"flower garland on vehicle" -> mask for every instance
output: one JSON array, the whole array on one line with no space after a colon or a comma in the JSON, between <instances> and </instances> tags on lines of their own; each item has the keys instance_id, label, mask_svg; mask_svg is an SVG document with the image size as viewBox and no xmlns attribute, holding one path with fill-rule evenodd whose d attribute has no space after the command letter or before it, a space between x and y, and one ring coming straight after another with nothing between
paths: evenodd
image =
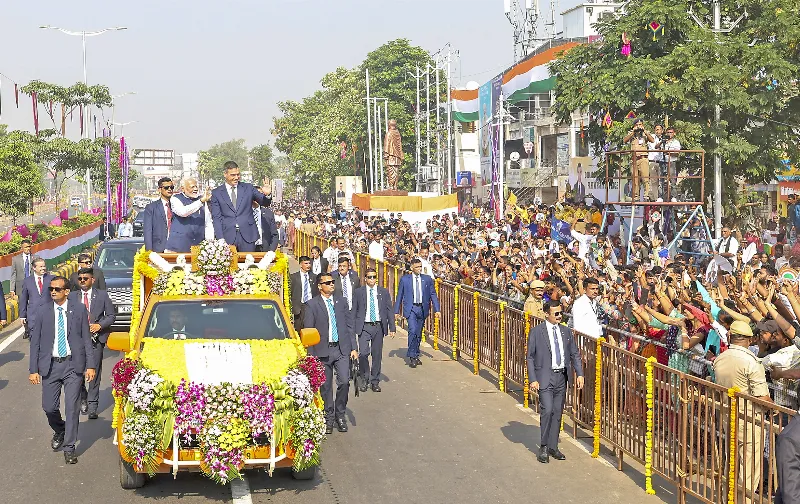
<instances>
[{"instance_id":1,"label":"flower garland on vehicle","mask_svg":"<svg viewBox=\"0 0 800 504\"><path fill-rule=\"evenodd\" d=\"M602 345L605 341L605 338L601 337L597 339L596 356L595 392L594 405L593 445L592 457L595 458L599 457L600 445L601 411L602 368Z\"/></svg>"},{"instance_id":2,"label":"flower garland on vehicle","mask_svg":"<svg viewBox=\"0 0 800 504\"><path fill-rule=\"evenodd\" d=\"M645 485L647 494L656 494L652 484L652 462L653 440L653 420L654 398L654 374L653 367L657 360L656 358L651 356L647 360L645 364L646 368L646 384L647 388L646 397L647 412L646 423L647 427L645 445Z\"/></svg>"},{"instance_id":3,"label":"flower garland on vehicle","mask_svg":"<svg viewBox=\"0 0 800 504\"><path fill-rule=\"evenodd\" d=\"M200 243L198 251L196 255L196 269L206 276L225 276L230 272L233 255L231 248L224 239L214 240L205 240Z\"/></svg>"},{"instance_id":4,"label":"flower garland on vehicle","mask_svg":"<svg viewBox=\"0 0 800 504\"><path fill-rule=\"evenodd\" d=\"M200 448L204 455L201 468L211 479L220 484L225 484L234 479L242 479L240 470L244 465L244 451L250 437L250 428L245 420L235 417L220 417L209 420L199 434Z\"/></svg>"},{"instance_id":5,"label":"flower garland on vehicle","mask_svg":"<svg viewBox=\"0 0 800 504\"><path fill-rule=\"evenodd\" d=\"M122 411L123 398L127 397L127 390L140 368L139 362L131 359L123 358L114 367L112 371L112 394L114 398L114 408L112 416L112 428L116 428Z\"/></svg>"}]
</instances>

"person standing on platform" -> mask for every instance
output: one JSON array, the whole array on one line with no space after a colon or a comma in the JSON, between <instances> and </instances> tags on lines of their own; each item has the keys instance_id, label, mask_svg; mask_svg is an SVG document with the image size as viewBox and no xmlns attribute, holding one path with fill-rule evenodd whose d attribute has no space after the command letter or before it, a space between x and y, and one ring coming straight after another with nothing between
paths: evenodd
<instances>
[{"instance_id":1,"label":"person standing on platform","mask_svg":"<svg viewBox=\"0 0 800 504\"><path fill-rule=\"evenodd\" d=\"M20 296L24 280L32 275L32 257L31 250L32 244L31 240L26 238L22 240L20 245L21 253L12 257L12 269L10 281L10 290L12 290L15 296Z\"/></svg>"},{"instance_id":2,"label":"person standing on platform","mask_svg":"<svg viewBox=\"0 0 800 504\"><path fill-rule=\"evenodd\" d=\"M298 331L303 328L303 311L308 301L319 293L316 281L317 275L311 272L311 259L307 256L302 256L298 259L300 270L290 275L291 287L291 302L294 320L295 329Z\"/></svg>"},{"instance_id":3,"label":"person standing on platform","mask_svg":"<svg viewBox=\"0 0 800 504\"><path fill-rule=\"evenodd\" d=\"M353 309L353 292L360 287L360 280L357 273L350 269L350 259L346 256L340 256L338 263L338 270L331 273L335 283L335 293L342 296L347 300L348 308Z\"/></svg>"},{"instance_id":4,"label":"person standing on platform","mask_svg":"<svg viewBox=\"0 0 800 504\"><path fill-rule=\"evenodd\" d=\"M584 380L581 358L571 330L564 326L560 325L563 314L560 301L549 301L545 307L545 321L531 329L528 335L527 367L531 391L538 391L540 406L540 448L536 459L542 463L549 463L549 456L562 461L565 457L558 448L558 440L561 424L561 420L566 397L567 385L575 374L578 389L583 388Z\"/></svg>"},{"instance_id":5,"label":"person standing on platform","mask_svg":"<svg viewBox=\"0 0 800 504\"><path fill-rule=\"evenodd\" d=\"M168 239L165 248L166 252L186 253L190 252L192 246L198 245L205 239L213 239L214 233L210 213L206 204L212 198L208 189L201 197L199 193L197 180L193 178L187 178L182 181L182 193L172 195L170 199L170 205L173 215Z\"/></svg>"},{"instance_id":6,"label":"person standing on platform","mask_svg":"<svg viewBox=\"0 0 800 504\"><path fill-rule=\"evenodd\" d=\"M433 279L429 276L421 273L422 265L420 258L416 258L411 261L411 273L403 276L400 281L394 308L395 316L398 320L402 316L408 320L408 344L407 355L410 367L415 368L422 363L420 359L420 349L422 329L429 313L431 302L436 317L440 317L440 304L435 291Z\"/></svg>"},{"instance_id":7,"label":"person standing on platform","mask_svg":"<svg viewBox=\"0 0 800 504\"><path fill-rule=\"evenodd\" d=\"M366 268L365 285L355 290L354 299L355 333L358 339L359 355L359 369L363 379L360 391L365 392L369 384L373 392L381 392L380 381L383 341L387 333L394 339L396 328L394 319L392 315L392 305L390 293L387 289L377 285L377 271L372 268ZM372 359L372 366L370 367L370 355Z\"/></svg>"},{"instance_id":8,"label":"person standing on platform","mask_svg":"<svg viewBox=\"0 0 800 504\"><path fill-rule=\"evenodd\" d=\"M19 299L20 319L25 327L25 332L22 338L27 339L30 335L30 325L39 314L41 305L50 299L48 293L47 288L52 277L47 271L45 260L35 256L32 260L33 275L25 279Z\"/></svg>"},{"instance_id":9,"label":"person standing on platform","mask_svg":"<svg viewBox=\"0 0 800 504\"><path fill-rule=\"evenodd\" d=\"M318 357L325 367L325 381L320 391L324 403L327 434L332 434L335 421L338 432L347 432L348 428L345 417L349 390L350 358L358 358L357 344L353 327L352 311L348 307L346 300L341 296L334 294L334 280L330 273L323 273L317 277L317 283L320 294L309 301L304 311L304 328L316 328L320 335L320 343L308 348L308 354ZM334 370L336 375L336 391L334 400L333 384Z\"/></svg>"},{"instance_id":10,"label":"person standing on platform","mask_svg":"<svg viewBox=\"0 0 800 504\"><path fill-rule=\"evenodd\" d=\"M133 225L130 221L130 217L126 216L122 218L122 223L118 226L117 233L117 238L133 238Z\"/></svg>"},{"instance_id":11,"label":"person standing on platform","mask_svg":"<svg viewBox=\"0 0 800 504\"><path fill-rule=\"evenodd\" d=\"M261 188L257 188L248 183L240 182L240 170L237 164L231 160L224 164L224 173L225 183L212 191L210 206L215 237L235 246L239 252L255 252L255 243L259 237L252 209L252 202L256 201L262 206L269 206L271 202L271 191L269 180L265 178Z\"/></svg>"},{"instance_id":12,"label":"person standing on platform","mask_svg":"<svg viewBox=\"0 0 800 504\"><path fill-rule=\"evenodd\" d=\"M51 442L52 451L63 449L66 464L75 464L78 460L75 452L80 414L81 387L84 380L91 383L96 377L94 354L90 335L88 313L82 304L68 301L68 280L60 275L51 279L48 285L50 301L42 305L41 316L32 320L30 347L29 382L34 385L42 384L42 403L48 422L54 433ZM64 394L65 416L61 416L60 407L62 388Z\"/></svg>"},{"instance_id":13,"label":"person standing on platform","mask_svg":"<svg viewBox=\"0 0 800 504\"><path fill-rule=\"evenodd\" d=\"M114 223L107 223L107 218L104 216L102 219L102 225L101 225L98 237L99 241L105 241L114 238L115 234Z\"/></svg>"},{"instance_id":14,"label":"person standing on platform","mask_svg":"<svg viewBox=\"0 0 800 504\"><path fill-rule=\"evenodd\" d=\"M69 292L68 300L75 306L81 304L87 309L93 359L95 363L96 378L87 385L82 383L80 409L82 414L88 414L88 418L93 420L98 418L99 391L102 369L103 352L110 333L110 329L116 318L115 308L107 292L94 286L94 270L90 267L79 269L78 274L79 290Z\"/></svg>"},{"instance_id":15,"label":"person standing on platform","mask_svg":"<svg viewBox=\"0 0 800 504\"><path fill-rule=\"evenodd\" d=\"M165 250L173 220L173 213L171 207L171 199L174 189L174 184L169 177L163 177L158 181L159 193L160 198L152 202L147 205L144 210L143 228L144 244L146 250L159 253L163 253Z\"/></svg>"},{"instance_id":16,"label":"person standing on platform","mask_svg":"<svg viewBox=\"0 0 800 504\"><path fill-rule=\"evenodd\" d=\"M256 252L260 252L277 251L279 244L279 240L278 231L273 212L269 207L261 207L257 202L253 202L253 214L259 233L259 238L256 242Z\"/></svg>"},{"instance_id":17,"label":"person standing on platform","mask_svg":"<svg viewBox=\"0 0 800 504\"><path fill-rule=\"evenodd\" d=\"M573 329L577 332L596 339L603 335L603 329L600 323L598 315L600 309L598 300L599 294L599 281L593 277L588 277L583 280L584 294L577 299L573 305L571 313Z\"/></svg>"}]
</instances>

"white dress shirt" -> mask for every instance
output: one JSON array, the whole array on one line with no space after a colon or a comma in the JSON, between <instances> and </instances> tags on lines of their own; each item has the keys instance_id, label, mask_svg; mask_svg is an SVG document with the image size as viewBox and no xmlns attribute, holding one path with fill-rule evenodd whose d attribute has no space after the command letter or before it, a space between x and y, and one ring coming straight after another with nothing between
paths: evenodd
<instances>
[{"instance_id":1,"label":"white dress shirt","mask_svg":"<svg viewBox=\"0 0 800 504\"><path fill-rule=\"evenodd\" d=\"M422 286L421 275L412 274L413 299L413 304L422 304Z\"/></svg>"},{"instance_id":2,"label":"white dress shirt","mask_svg":"<svg viewBox=\"0 0 800 504\"><path fill-rule=\"evenodd\" d=\"M370 322L370 300L374 301L375 311L375 316L373 322L378 322L381 320L380 315L379 303L378 299L377 290L377 283L375 287L371 287L367 286L366 292L367 296L367 301L365 317L366 317L366 321Z\"/></svg>"},{"instance_id":3,"label":"white dress shirt","mask_svg":"<svg viewBox=\"0 0 800 504\"><path fill-rule=\"evenodd\" d=\"M187 217L198 211L202 208L204 213L204 219L205 227L204 231L205 239L210 240L214 240L214 233L212 217L207 205L204 204L199 198L188 205L184 205L177 197L173 196L170 199L170 203L173 214L182 217ZM131 228L131 237L132 235L132 226Z\"/></svg>"},{"instance_id":4,"label":"white dress shirt","mask_svg":"<svg viewBox=\"0 0 800 504\"><path fill-rule=\"evenodd\" d=\"M571 230L571 235L579 244L578 257L582 260L586 261L588 259L586 257L590 247L590 244L596 241L596 236L594 235L585 234L578 232L574 230Z\"/></svg>"},{"instance_id":5,"label":"white dress shirt","mask_svg":"<svg viewBox=\"0 0 800 504\"><path fill-rule=\"evenodd\" d=\"M91 287L89 290L85 291L86 297L87 295L87 300L88 306L86 306L87 312L89 311L91 307L92 289ZM80 303L83 304L84 295L84 291L80 290Z\"/></svg>"},{"instance_id":6,"label":"white dress shirt","mask_svg":"<svg viewBox=\"0 0 800 504\"><path fill-rule=\"evenodd\" d=\"M382 243L377 241L372 241L368 247L368 251L369 257L378 261L384 261L384 248Z\"/></svg>"},{"instance_id":7,"label":"white dress shirt","mask_svg":"<svg viewBox=\"0 0 800 504\"><path fill-rule=\"evenodd\" d=\"M321 272L321 258L317 257L319 258L312 259L312 267L311 271L316 275L319 275Z\"/></svg>"},{"instance_id":8,"label":"white dress shirt","mask_svg":"<svg viewBox=\"0 0 800 504\"><path fill-rule=\"evenodd\" d=\"M259 237L255 243L257 246L263 244L263 233L261 217L261 211L260 207L256 208L253 208L253 215L256 226L258 231Z\"/></svg>"},{"instance_id":9,"label":"white dress shirt","mask_svg":"<svg viewBox=\"0 0 800 504\"><path fill-rule=\"evenodd\" d=\"M43 276L37 275L39 274L35 274L33 275L36 288L40 295L42 294L43 289L49 287L43 284ZM42 289L39 288L40 282L41 282Z\"/></svg>"},{"instance_id":10,"label":"white dress shirt","mask_svg":"<svg viewBox=\"0 0 800 504\"><path fill-rule=\"evenodd\" d=\"M736 269L738 262L738 258L737 254L739 249L739 244L737 239L731 235L727 238L722 238L719 243L718 249L718 253L729 253L734 255L731 257L726 257L727 260L730 261L734 269Z\"/></svg>"},{"instance_id":11,"label":"white dress shirt","mask_svg":"<svg viewBox=\"0 0 800 504\"><path fill-rule=\"evenodd\" d=\"M226 182L225 184L225 188L227 193L230 198L231 194L231 190L234 189L236 190L236 198L238 201L238 183L235 187L231 185ZM237 207L237 202L233 200L232 201L235 210Z\"/></svg>"},{"instance_id":12,"label":"white dress shirt","mask_svg":"<svg viewBox=\"0 0 800 504\"><path fill-rule=\"evenodd\" d=\"M433 276L433 269L431 264L429 260L425 258L420 257L420 260L422 265L422 269L421 273L426 275Z\"/></svg>"},{"instance_id":13,"label":"white dress shirt","mask_svg":"<svg viewBox=\"0 0 800 504\"><path fill-rule=\"evenodd\" d=\"M128 238L133 237L133 227L132 223L128 222L123 222L119 224L117 231L117 236L120 238Z\"/></svg>"},{"instance_id":14,"label":"white dress shirt","mask_svg":"<svg viewBox=\"0 0 800 504\"><path fill-rule=\"evenodd\" d=\"M59 317L59 305L54 302L53 305L55 336L53 345L52 354L53 357L59 357L58 346ZM63 308L63 317L65 333L66 347L66 354L67 356L71 355L71 350L68 339L68 301L65 299L64 303L60 307Z\"/></svg>"},{"instance_id":15,"label":"white dress shirt","mask_svg":"<svg viewBox=\"0 0 800 504\"><path fill-rule=\"evenodd\" d=\"M307 272L300 271L301 279L301 300L303 304L310 300L312 296L311 291L311 285L309 277ZM308 294L308 298L306 298L306 291Z\"/></svg>"},{"instance_id":16,"label":"white dress shirt","mask_svg":"<svg viewBox=\"0 0 800 504\"><path fill-rule=\"evenodd\" d=\"M350 280L349 272L345 275L341 276L342 290L343 294L346 293L346 297L348 304L348 308L352 309L352 304L353 286Z\"/></svg>"},{"instance_id":17,"label":"white dress shirt","mask_svg":"<svg viewBox=\"0 0 800 504\"><path fill-rule=\"evenodd\" d=\"M565 356L563 336L559 327L550 323L549 321L545 321L548 337L550 342L551 354L551 365L553 370L564 369L565 365ZM556 344L554 337L554 327L558 336L558 346L560 354L561 362L557 363Z\"/></svg>"},{"instance_id":18,"label":"white dress shirt","mask_svg":"<svg viewBox=\"0 0 800 504\"><path fill-rule=\"evenodd\" d=\"M598 338L602 336L602 328L597 319L597 302L591 300L584 294L577 299L573 305L571 315L572 315L573 329L578 332L594 338Z\"/></svg>"}]
</instances>

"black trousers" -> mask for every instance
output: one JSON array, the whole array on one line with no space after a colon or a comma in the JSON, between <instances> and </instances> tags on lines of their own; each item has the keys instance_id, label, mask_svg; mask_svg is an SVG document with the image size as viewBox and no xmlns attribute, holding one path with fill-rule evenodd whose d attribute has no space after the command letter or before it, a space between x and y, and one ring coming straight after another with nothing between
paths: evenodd
<instances>
[{"instance_id":1,"label":"black trousers","mask_svg":"<svg viewBox=\"0 0 800 504\"><path fill-rule=\"evenodd\" d=\"M85 381L82 382L81 399L86 399L88 403L88 412L98 412L99 397L99 393L102 371L104 344L98 341L92 345L93 347L93 353L95 362L97 362L96 369L96 375L95 379L87 384Z\"/></svg>"},{"instance_id":2,"label":"black trousers","mask_svg":"<svg viewBox=\"0 0 800 504\"><path fill-rule=\"evenodd\" d=\"M327 357L319 357L325 368L325 382L320 389L321 396L324 402L325 418L327 424L333 424L334 419L344 418L345 416L349 392L350 378L349 374L350 370L349 355L342 354L339 346L331 346ZM336 375L336 391L334 400L333 384L334 370Z\"/></svg>"},{"instance_id":3,"label":"black trousers","mask_svg":"<svg viewBox=\"0 0 800 504\"><path fill-rule=\"evenodd\" d=\"M84 380L84 375L75 371L70 358L62 362L52 361L50 372L46 377L42 377L42 406L50 426L55 433L64 433L65 437L62 447L63 451L74 451L78 436L78 428L80 416L80 405L81 387ZM65 414L63 418L60 409L62 391L63 389Z\"/></svg>"},{"instance_id":4,"label":"black trousers","mask_svg":"<svg viewBox=\"0 0 800 504\"><path fill-rule=\"evenodd\" d=\"M550 383L539 389L540 413L540 431L541 435L540 444L554 450L558 449L558 440L560 429L563 410L565 404L567 379L566 373L562 372L553 372L550 379Z\"/></svg>"},{"instance_id":5,"label":"black trousers","mask_svg":"<svg viewBox=\"0 0 800 504\"><path fill-rule=\"evenodd\" d=\"M369 383L378 384L381 370L382 356L382 351L384 338L383 327L381 323L373 324L365 323L363 330L358 337L359 349L359 369L362 377ZM369 361L370 355L372 358L372 367Z\"/></svg>"}]
</instances>

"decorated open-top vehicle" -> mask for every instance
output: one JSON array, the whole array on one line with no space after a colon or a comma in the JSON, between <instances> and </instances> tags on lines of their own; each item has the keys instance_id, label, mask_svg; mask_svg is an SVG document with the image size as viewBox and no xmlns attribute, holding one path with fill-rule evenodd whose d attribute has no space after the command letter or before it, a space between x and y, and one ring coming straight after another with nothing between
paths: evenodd
<instances>
[{"instance_id":1,"label":"decorated open-top vehicle","mask_svg":"<svg viewBox=\"0 0 800 504\"><path fill-rule=\"evenodd\" d=\"M266 468L270 474L277 467L291 467L295 478L312 478L319 463L319 451L326 432L319 389L325 378L321 362L306 354L306 347L319 342L317 330L304 330L298 335L289 322L288 259L280 253L240 255L223 241L206 241L185 255L139 251L134 260L131 332L111 333L108 343L109 348L127 353L112 371L114 442L120 452L120 480L123 488L139 488L150 474L199 470L221 484L240 477L243 469Z\"/></svg>"}]
</instances>

